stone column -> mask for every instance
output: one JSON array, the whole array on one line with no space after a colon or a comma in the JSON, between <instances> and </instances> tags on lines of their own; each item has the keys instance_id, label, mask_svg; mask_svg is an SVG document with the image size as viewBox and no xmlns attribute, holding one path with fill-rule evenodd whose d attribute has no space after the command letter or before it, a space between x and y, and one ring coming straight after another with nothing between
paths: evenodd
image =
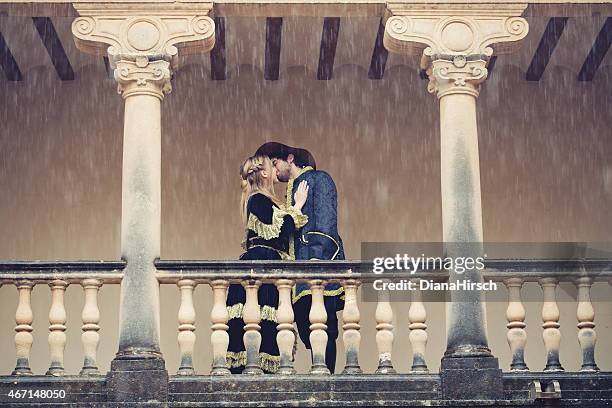
<instances>
[{"instance_id":1,"label":"stone column","mask_svg":"<svg viewBox=\"0 0 612 408\"><path fill-rule=\"evenodd\" d=\"M178 320L179 324L177 341L179 346L180 354L180 366L177 375L195 375L194 365L193 361L194 349L196 338L195 329L196 313L193 300L193 295L196 285L195 281L188 279L182 279L177 284L180 289L181 299L181 304L178 313Z\"/></svg>"},{"instance_id":2,"label":"stone column","mask_svg":"<svg viewBox=\"0 0 612 408\"><path fill-rule=\"evenodd\" d=\"M393 364L392 354L394 338L393 328L393 310L390 301L390 294L388 289L378 291L378 299L375 312L376 326L376 341L378 353L378 366L375 374L396 374Z\"/></svg>"},{"instance_id":3,"label":"stone column","mask_svg":"<svg viewBox=\"0 0 612 408\"><path fill-rule=\"evenodd\" d=\"M413 357L412 362L411 373L429 373L427 366L425 356L428 335L426 331L427 327L426 321L427 313L422 300L422 294L420 290L415 290L411 292L411 304L408 313L410 334L409 338L412 348ZM411 280L417 285L420 283L418 279Z\"/></svg>"},{"instance_id":4,"label":"stone column","mask_svg":"<svg viewBox=\"0 0 612 408\"><path fill-rule=\"evenodd\" d=\"M207 15L213 7L211 3L192 4L178 3L125 4L77 3L74 7L80 15L71 25L77 47L84 52L96 55L107 55L125 105L123 145L121 253L127 264L121 287L119 350L111 368L110 386L117 389L116 395L109 396L110 400L167 400L167 375L159 346L159 285L155 275L154 260L160 256L161 156L161 102L171 90L171 73L176 67L178 53L207 52L214 46L214 21ZM140 372L148 385L136 391L129 384L136 384ZM124 376L111 374L123 372Z\"/></svg>"},{"instance_id":5,"label":"stone column","mask_svg":"<svg viewBox=\"0 0 612 408\"><path fill-rule=\"evenodd\" d=\"M97 352L100 337L98 333L100 329L99 323L100 321L100 311L98 305L98 293L103 283L101 279L84 279L81 283L84 291L85 299L85 303L82 312L82 341L84 353L83 369L79 372L81 376L90 375L99 375L97 363Z\"/></svg>"},{"instance_id":6,"label":"stone column","mask_svg":"<svg viewBox=\"0 0 612 408\"><path fill-rule=\"evenodd\" d=\"M582 353L582 365L580 371L585 372L598 372L599 370L595 360L595 347L597 336L596 336L594 320L595 316L595 311L592 304L590 296L590 289L593 283L593 278L586 276L575 279L575 283L578 289L578 295L577 316L578 338Z\"/></svg>"},{"instance_id":7,"label":"stone column","mask_svg":"<svg viewBox=\"0 0 612 408\"><path fill-rule=\"evenodd\" d=\"M346 356L346 363L342 374L362 374L359 362L359 351L361 339L360 328L360 313L357 302L357 292L360 282L353 279L348 279L341 282L345 290L345 306L343 312L343 338Z\"/></svg>"},{"instance_id":8,"label":"stone column","mask_svg":"<svg viewBox=\"0 0 612 408\"><path fill-rule=\"evenodd\" d=\"M280 355L280 365L277 374L282 375L292 375L297 373L293 366L293 350L295 342L294 324L294 313L291 298L291 293L294 281L286 279L280 279L275 282L279 295L279 299L277 315L277 328L278 332L276 337Z\"/></svg>"},{"instance_id":9,"label":"stone column","mask_svg":"<svg viewBox=\"0 0 612 408\"><path fill-rule=\"evenodd\" d=\"M503 280L508 290L508 296L509 300L506 315L508 323L506 327L508 328L507 337L508 343L512 352L512 362L510 368L511 371L529 371L524 359L524 352L527 339L526 324L524 323L526 312L521 299L521 290L523 283L523 279L516 277Z\"/></svg>"},{"instance_id":10,"label":"stone column","mask_svg":"<svg viewBox=\"0 0 612 408\"><path fill-rule=\"evenodd\" d=\"M49 313L49 334L48 338L50 359L50 366L46 374L49 375L59 376L64 375L64 354L66 342L66 311L64 303L64 295L69 282L61 280L54 280L49 283L51 290L51 305Z\"/></svg>"},{"instance_id":11,"label":"stone column","mask_svg":"<svg viewBox=\"0 0 612 408\"><path fill-rule=\"evenodd\" d=\"M226 304L227 294L229 282L225 280L219 279L210 282L213 294L213 305L210 316L212 325L211 326L212 333L210 338L213 356L212 360L211 375L230 375L231 373L227 366L227 362L226 355L229 344L228 325L229 316Z\"/></svg>"},{"instance_id":12,"label":"stone column","mask_svg":"<svg viewBox=\"0 0 612 408\"><path fill-rule=\"evenodd\" d=\"M327 313L324 304L324 291L325 282L321 280L311 280L309 283L312 295L312 305L309 313L310 327L311 332L309 337L311 345L312 359L312 365L309 373L320 375L331 374L325 363L325 351L328 338L327 331Z\"/></svg>"},{"instance_id":13,"label":"stone column","mask_svg":"<svg viewBox=\"0 0 612 408\"><path fill-rule=\"evenodd\" d=\"M33 375L32 371L30 367L30 355L32 346L34 339L32 333L33 313L31 305L31 293L34 287L34 282L25 280L20 280L15 283L19 296L19 301L15 316L16 325L15 330L15 343L17 360L15 369L11 375Z\"/></svg>"},{"instance_id":14,"label":"stone column","mask_svg":"<svg viewBox=\"0 0 612 408\"><path fill-rule=\"evenodd\" d=\"M386 22L384 44L391 52L421 54L421 69L425 69L429 77L428 91L437 95L440 105L441 165L441 183L443 236L447 257L483 257L483 234L476 106L480 85L486 78L488 61L492 54L511 51L528 32L527 21L520 17L527 4L435 4L437 5L391 3L387 5L391 15ZM443 390L449 397L459 399L492 396L493 389L501 396L501 373L496 359L492 357L487 341L485 308L482 293L475 291L452 291L447 308L447 349L442 362L443 378ZM468 369L482 371L491 370L489 384L479 383L464 372L445 382L444 371L451 372ZM481 272L475 268L461 273L457 270L450 271L450 282L467 280L474 282L482 281Z\"/></svg>"},{"instance_id":15,"label":"stone column","mask_svg":"<svg viewBox=\"0 0 612 408\"><path fill-rule=\"evenodd\" d=\"M561 334L559 321L560 317L560 311L556 299L556 290L558 283L558 279L554 278L540 278L539 282L543 292L542 317L543 324L542 325L543 331L542 336L546 351L546 365L543 371L564 371L559 359L559 355L561 339Z\"/></svg>"}]
</instances>

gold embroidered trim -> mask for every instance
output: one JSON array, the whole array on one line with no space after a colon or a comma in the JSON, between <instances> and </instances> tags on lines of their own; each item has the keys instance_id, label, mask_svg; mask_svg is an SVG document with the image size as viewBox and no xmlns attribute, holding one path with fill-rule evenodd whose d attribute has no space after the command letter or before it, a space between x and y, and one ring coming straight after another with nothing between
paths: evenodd
<instances>
[{"instance_id":1,"label":"gold embroidered trim","mask_svg":"<svg viewBox=\"0 0 612 408\"><path fill-rule=\"evenodd\" d=\"M292 289L292 303L294 304L300 299L305 296L310 295L312 295L312 291L310 289L302 291L298 296L296 293L296 286L294 285ZM337 289L331 290L323 290L324 296L336 296L342 293L344 293L344 289L342 286ZM343 299L344 295L340 297Z\"/></svg>"},{"instance_id":2,"label":"gold embroidered trim","mask_svg":"<svg viewBox=\"0 0 612 408\"><path fill-rule=\"evenodd\" d=\"M311 231L305 233L301 235L300 239L304 244L308 244L308 242L304 237L304 235L312 234L324 236L328 238L333 241L337 248L334 254L331 258L330 260L334 260L335 258L338 254L340 250L340 247L337 241L331 236L327 234L317 231Z\"/></svg>"},{"instance_id":3,"label":"gold embroidered trim","mask_svg":"<svg viewBox=\"0 0 612 408\"><path fill-rule=\"evenodd\" d=\"M257 247L260 247L270 249L276 251L282 260L291 260L291 259L288 253L280 250L273 247L261 244L257 244L249 247L249 249ZM246 245L245 243L245 248L243 249L246 249Z\"/></svg>"},{"instance_id":4,"label":"gold embroidered trim","mask_svg":"<svg viewBox=\"0 0 612 408\"><path fill-rule=\"evenodd\" d=\"M280 356L274 356L264 352L259 352L259 366L265 371L273 373L277 371L280 365ZM246 366L246 351L234 352L228 351L226 354L226 358L227 364L229 368L235 367Z\"/></svg>"},{"instance_id":5,"label":"gold embroidered trim","mask_svg":"<svg viewBox=\"0 0 612 408\"><path fill-rule=\"evenodd\" d=\"M266 240L268 240L279 237L283 223L284 216L289 215L292 217L297 228L304 226L308 221L308 217L294 208L280 208L273 206L272 224L266 224L259 220L257 216L252 213L249 214L249 218L247 224L247 228L255 232L260 237Z\"/></svg>"},{"instance_id":6,"label":"gold embroidered trim","mask_svg":"<svg viewBox=\"0 0 612 408\"><path fill-rule=\"evenodd\" d=\"M288 180L287 184L286 197L286 207L292 207L293 201L292 192L295 179L300 176L304 173L308 171L314 170L312 166L305 166L300 172L296 178L292 178ZM295 260L295 251L294 234L291 234L289 241L289 256L291 260Z\"/></svg>"},{"instance_id":7,"label":"gold embroidered trim","mask_svg":"<svg viewBox=\"0 0 612 408\"><path fill-rule=\"evenodd\" d=\"M277 310L271 306L265 305L260 307L260 320L268 320L273 322L277 322ZM242 319L243 317L244 304L238 303L231 306L227 306L227 309L229 317L228 319L237 318Z\"/></svg>"},{"instance_id":8,"label":"gold embroidered trim","mask_svg":"<svg viewBox=\"0 0 612 408\"><path fill-rule=\"evenodd\" d=\"M303 226L307 224L308 220L308 216L304 214L299 210L291 206L284 208L283 210L293 218L294 224L296 229L302 228Z\"/></svg>"}]
</instances>

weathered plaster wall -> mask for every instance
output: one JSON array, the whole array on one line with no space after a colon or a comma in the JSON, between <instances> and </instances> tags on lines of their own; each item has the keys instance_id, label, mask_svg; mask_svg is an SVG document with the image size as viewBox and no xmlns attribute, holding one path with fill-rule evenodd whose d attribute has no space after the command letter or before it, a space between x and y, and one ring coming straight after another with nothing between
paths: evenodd
<instances>
[{"instance_id":1,"label":"weathered plaster wall","mask_svg":"<svg viewBox=\"0 0 612 408\"><path fill-rule=\"evenodd\" d=\"M310 148L321 167L334 176L339 190L339 224L349 258L357 260L361 241L435 241L441 239L438 108L435 98L426 94L425 85L410 67L391 67L382 81L369 81L365 68L349 65L336 67L332 82L317 81L313 72L300 67L285 69L278 82L265 82L261 71L246 65L230 72L228 81L210 82L207 70L192 64L177 72L173 92L163 103L162 188L162 257L168 259L236 259L242 234L238 211L239 189L238 164L264 141L273 139ZM122 101L101 66L87 66L78 71L74 82L60 82L54 72L40 67L28 71L21 83L0 82L0 229L0 259L116 259L120 253ZM612 192L612 143L610 138L612 67L605 63L592 83L576 83L574 71L552 65L539 83L525 82L524 72L501 59L478 102L484 234L488 241L610 241ZM100 365L105 371L117 347L118 287L102 288ZM179 304L176 287L161 287L162 345L171 373L177 370L176 319ZM14 365L12 341L17 292L13 286L1 287L0 373L9 373ZM37 287L34 292L34 330L33 369L40 374L46 370L49 288ZM69 372L76 373L81 363L80 326L81 288L68 287L68 343L66 363ZM197 328L196 369L208 371L210 290L200 286L196 291ZM562 333L561 359L568 370L579 368L574 302L560 304ZM527 304L527 364L533 369L544 368L544 351L541 340L540 302ZM491 347L506 369L511 359L505 339L505 303L488 304L488 324ZM444 304L427 304L430 341L427 356L431 368L436 370L444 347ZM612 340L612 310L609 303L597 303L598 361L602 369L612 370L612 357L602 352ZM362 304L362 362L367 372L375 369L374 304ZM409 370L407 304L396 304L396 364L401 372ZM612 289L604 283L593 287L594 299L612 299ZM297 367L306 369L306 354L302 349ZM539 287L530 284L527 290L538 293Z\"/></svg>"}]
</instances>

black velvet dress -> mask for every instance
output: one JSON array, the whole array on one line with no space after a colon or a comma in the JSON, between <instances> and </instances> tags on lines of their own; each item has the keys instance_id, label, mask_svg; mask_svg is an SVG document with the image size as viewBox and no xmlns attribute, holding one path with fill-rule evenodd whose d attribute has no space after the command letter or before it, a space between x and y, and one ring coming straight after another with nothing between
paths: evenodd
<instances>
[{"instance_id":1,"label":"black velvet dress","mask_svg":"<svg viewBox=\"0 0 612 408\"><path fill-rule=\"evenodd\" d=\"M273 260L290 259L288 252L290 239L296 231L307 223L308 218L300 212L290 207L278 207L268 196L258 193L250 197L247 204L247 222L246 239L243 245L246 251L240 256L240 260ZM278 292L274 284L262 284L258 292L261 319L260 323L262 340L260 348L259 359L260 367L267 373L273 373L277 371L280 363L280 355L276 341L277 329L276 313L278 306ZM227 362L232 374L242 373L246 363L246 353L243 340L244 331L243 310L246 299L244 287L238 284L232 284L229 288L227 303L229 315L229 344L227 356Z\"/></svg>"}]
</instances>

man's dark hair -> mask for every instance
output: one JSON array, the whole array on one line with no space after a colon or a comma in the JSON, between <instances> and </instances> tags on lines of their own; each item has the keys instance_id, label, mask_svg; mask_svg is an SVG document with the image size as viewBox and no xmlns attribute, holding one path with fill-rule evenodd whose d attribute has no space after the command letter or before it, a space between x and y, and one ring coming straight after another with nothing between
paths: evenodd
<instances>
[{"instance_id":1,"label":"man's dark hair","mask_svg":"<svg viewBox=\"0 0 612 408\"><path fill-rule=\"evenodd\" d=\"M270 158L272 159L276 158L280 159L284 161L287 161L288 156L290 153L283 149L276 154L275 154ZM308 163L304 160L296 155L294 155L294 161L293 161L297 167L304 167L308 165Z\"/></svg>"},{"instance_id":2,"label":"man's dark hair","mask_svg":"<svg viewBox=\"0 0 612 408\"><path fill-rule=\"evenodd\" d=\"M311 166L316 170L316 163L314 158L308 150L289 146L276 142L266 142L257 149L256 154L266 155L272 159L276 158L282 160L287 161L288 155L293 153L295 165L299 167Z\"/></svg>"}]
</instances>

